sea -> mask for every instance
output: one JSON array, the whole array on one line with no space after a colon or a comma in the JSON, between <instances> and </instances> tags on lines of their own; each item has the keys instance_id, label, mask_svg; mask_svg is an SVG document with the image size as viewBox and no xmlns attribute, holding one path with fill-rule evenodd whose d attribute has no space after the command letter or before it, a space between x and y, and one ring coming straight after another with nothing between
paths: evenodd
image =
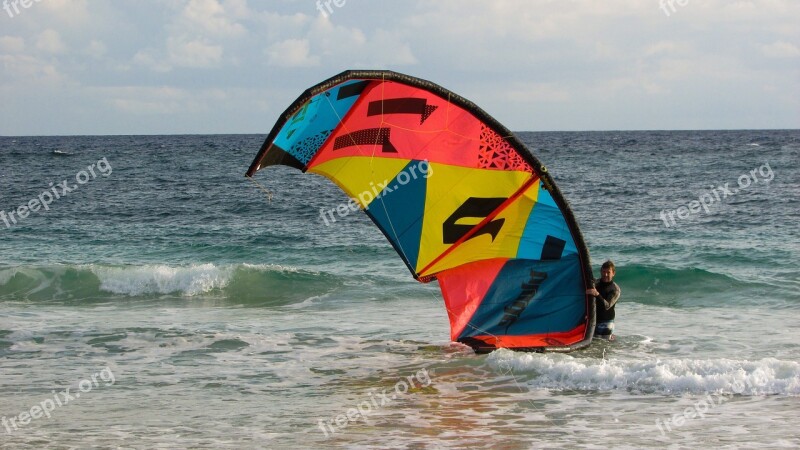
<instances>
[{"instance_id":1,"label":"sea","mask_svg":"<svg viewBox=\"0 0 800 450\"><path fill-rule=\"evenodd\" d=\"M798 448L800 437L800 130L740 130L724 131L519 132L519 136L547 168L570 203L589 248L594 273L607 258L615 261L622 296L617 308L616 341L595 341L589 348L568 354L528 353L500 350L482 356L449 339L449 323L438 284L416 282L381 233L360 210L324 221L325 213L348 203L344 194L329 180L286 167L267 167L250 180L244 176L265 135L0 137L0 449L175 448L529 449L534 448Z\"/></svg>"}]
</instances>

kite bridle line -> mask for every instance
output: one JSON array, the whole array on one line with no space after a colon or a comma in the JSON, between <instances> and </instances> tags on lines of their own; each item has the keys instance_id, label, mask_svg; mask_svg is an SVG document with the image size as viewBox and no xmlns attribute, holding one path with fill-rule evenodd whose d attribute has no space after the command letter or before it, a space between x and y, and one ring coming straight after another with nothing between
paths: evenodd
<instances>
[{"instance_id":1,"label":"kite bridle line","mask_svg":"<svg viewBox=\"0 0 800 450\"><path fill-rule=\"evenodd\" d=\"M251 176L247 176L246 178L247 178L266 194L269 203L271 204L272 199L273 195L272 192L267 189Z\"/></svg>"}]
</instances>

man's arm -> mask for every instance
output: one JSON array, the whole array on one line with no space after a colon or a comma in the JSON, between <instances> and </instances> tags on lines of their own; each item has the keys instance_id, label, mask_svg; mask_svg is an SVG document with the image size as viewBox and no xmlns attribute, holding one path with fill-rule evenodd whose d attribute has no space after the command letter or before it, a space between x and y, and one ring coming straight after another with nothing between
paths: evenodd
<instances>
[{"instance_id":1,"label":"man's arm","mask_svg":"<svg viewBox=\"0 0 800 450\"><path fill-rule=\"evenodd\" d=\"M590 295L595 297L600 295L599 293L594 286L596 285L596 281L598 280L592 279L592 288L585 291L587 295Z\"/></svg>"},{"instance_id":2,"label":"man's arm","mask_svg":"<svg viewBox=\"0 0 800 450\"><path fill-rule=\"evenodd\" d=\"M597 294L596 298L602 301L604 306L605 310L611 309L616 303L620 297L621 291L618 286L617 287L615 283L614 287L615 287L614 291L609 299L605 299L602 295Z\"/></svg>"}]
</instances>

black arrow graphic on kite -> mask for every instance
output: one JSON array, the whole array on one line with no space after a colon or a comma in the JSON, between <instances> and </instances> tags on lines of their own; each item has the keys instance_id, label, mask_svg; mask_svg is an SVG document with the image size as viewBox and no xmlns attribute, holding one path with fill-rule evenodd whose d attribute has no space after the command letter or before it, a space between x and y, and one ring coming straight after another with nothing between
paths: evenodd
<instances>
[{"instance_id":1,"label":"black arrow graphic on kite","mask_svg":"<svg viewBox=\"0 0 800 450\"><path fill-rule=\"evenodd\" d=\"M423 124L425 121L439 106L427 105L427 98L412 98L400 98L380 100L369 102L367 116L395 114L420 114L420 124Z\"/></svg>"},{"instance_id":2,"label":"black arrow graphic on kite","mask_svg":"<svg viewBox=\"0 0 800 450\"><path fill-rule=\"evenodd\" d=\"M398 153L397 149L390 142L390 128L372 128L353 132L339 136L335 140L333 150L354 146L369 145L382 145L382 153Z\"/></svg>"},{"instance_id":3,"label":"black arrow graphic on kite","mask_svg":"<svg viewBox=\"0 0 800 450\"><path fill-rule=\"evenodd\" d=\"M453 244L457 242L474 228L475 224L457 224L458 219L469 218L483 219L487 217L504 203L509 198L485 198L469 197L443 224L443 244ZM489 222L484 225L468 239L471 239L484 234L490 234L493 242L503 225L505 220L501 218Z\"/></svg>"},{"instance_id":4,"label":"black arrow graphic on kite","mask_svg":"<svg viewBox=\"0 0 800 450\"><path fill-rule=\"evenodd\" d=\"M341 87L338 92L337 96L337 100L340 100L360 95L366 88L370 83L370 81L366 80L364 81L356 82Z\"/></svg>"}]
</instances>

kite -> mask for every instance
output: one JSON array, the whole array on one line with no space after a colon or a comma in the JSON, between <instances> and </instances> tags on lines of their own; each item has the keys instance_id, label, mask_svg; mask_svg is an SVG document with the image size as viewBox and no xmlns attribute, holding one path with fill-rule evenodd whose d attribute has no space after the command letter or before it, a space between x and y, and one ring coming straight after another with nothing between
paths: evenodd
<instances>
[{"instance_id":1,"label":"kite","mask_svg":"<svg viewBox=\"0 0 800 450\"><path fill-rule=\"evenodd\" d=\"M596 319L593 299L584 292L593 285L588 251L571 209L545 167L514 134L472 102L432 82L390 71L347 70L308 89L280 116L246 174L249 178L267 166L284 165L329 178L374 221L418 282L439 282L450 323L452 340L466 344L479 353L500 348L530 351L571 351L591 344Z\"/></svg>"}]
</instances>

